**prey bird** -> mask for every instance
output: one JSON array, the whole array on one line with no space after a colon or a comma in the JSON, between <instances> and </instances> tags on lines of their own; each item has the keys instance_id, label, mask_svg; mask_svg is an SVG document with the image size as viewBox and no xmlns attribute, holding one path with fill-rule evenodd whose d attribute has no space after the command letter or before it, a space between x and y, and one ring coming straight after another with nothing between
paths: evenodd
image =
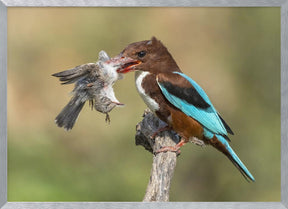
<instances>
[{"instance_id":1,"label":"prey bird","mask_svg":"<svg viewBox=\"0 0 288 209\"><path fill-rule=\"evenodd\" d=\"M69 102L58 115L55 120L56 124L60 127L64 127L67 131L68 130L72 129L78 116L84 105L86 101L89 101L91 108L106 114L106 121L110 122L110 118L108 114L114 107L124 105L116 99L115 94L113 89L113 85L115 82L123 77L121 74L116 71L118 69L119 65L118 61L111 59L110 58L105 51L99 51L99 58L98 62L94 63L89 63L77 66L75 68L53 74L52 76L59 77L62 84L68 84L75 83L75 86L72 92L72 97Z\"/></svg>"},{"instance_id":2,"label":"prey bird","mask_svg":"<svg viewBox=\"0 0 288 209\"><path fill-rule=\"evenodd\" d=\"M156 153L169 151L178 152L181 146L190 141L200 144L204 144L211 145L221 152L225 154L247 180L255 181L253 176L235 153L229 144L228 134L233 134L233 132L217 111L203 89L192 79L183 73L178 66L172 56L162 42L154 37L150 40L142 41L130 44L117 56L114 59L122 63L121 67L117 70L120 74L135 71L135 81L138 92L148 107L163 121L167 123L167 126L157 131L162 131L168 129L174 129L182 139L177 145L169 147L162 147Z\"/></svg>"}]
</instances>

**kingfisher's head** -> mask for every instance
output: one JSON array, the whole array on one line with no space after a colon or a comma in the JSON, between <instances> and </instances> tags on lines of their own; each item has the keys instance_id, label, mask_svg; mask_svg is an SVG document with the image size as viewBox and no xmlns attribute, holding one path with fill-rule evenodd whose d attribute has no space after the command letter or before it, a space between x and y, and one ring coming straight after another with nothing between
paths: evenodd
<instances>
[{"instance_id":1,"label":"kingfisher's head","mask_svg":"<svg viewBox=\"0 0 288 209\"><path fill-rule=\"evenodd\" d=\"M120 68L116 71L122 73L127 73L133 71L148 71L152 73L157 73L171 71L178 71L179 69L176 63L167 49L161 42L154 37L150 40L142 41L130 44L117 56L111 59L116 60L121 63Z\"/></svg>"}]
</instances>

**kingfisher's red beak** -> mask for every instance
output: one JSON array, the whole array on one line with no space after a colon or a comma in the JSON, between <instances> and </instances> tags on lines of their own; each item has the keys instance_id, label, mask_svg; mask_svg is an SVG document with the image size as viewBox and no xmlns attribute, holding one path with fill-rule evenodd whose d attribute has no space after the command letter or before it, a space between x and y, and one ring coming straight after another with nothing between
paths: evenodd
<instances>
[{"instance_id":1,"label":"kingfisher's red beak","mask_svg":"<svg viewBox=\"0 0 288 209\"><path fill-rule=\"evenodd\" d=\"M117 56L113 58L112 57L110 61L107 62L111 62L118 66L117 72L120 73L127 73L135 70L135 66L136 66L142 63L141 61L137 60L135 60L129 57L125 57L120 54L120 55Z\"/></svg>"}]
</instances>

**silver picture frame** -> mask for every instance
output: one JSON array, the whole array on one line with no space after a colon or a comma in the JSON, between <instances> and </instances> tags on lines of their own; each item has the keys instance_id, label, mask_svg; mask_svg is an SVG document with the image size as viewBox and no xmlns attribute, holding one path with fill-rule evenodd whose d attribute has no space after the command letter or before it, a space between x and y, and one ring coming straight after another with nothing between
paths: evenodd
<instances>
[{"instance_id":1,"label":"silver picture frame","mask_svg":"<svg viewBox=\"0 0 288 209\"><path fill-rule=\"evenodd\" d=\"M85 208L123 208L127 209L132 208L140 209L145 208L159 209L166 208L164 209L174 208L181 209L187 208L196 209L205 208L214 209L218 208L225 209L238 208L244 209L248 208L259 209L267 208L276 209L288 209L288 115L288 23L288 0L179 0L175 1L171 0L147 0L143 1L131 0L0 0L0 209L40 209L55 209L59 208L63 209L70 208L80 209ZM7 9L10 7L68 7L74 7L279 7L281 10L281 201L279 202L166 202L143 203L141 202L8 202L7 199Z\"/></svg>"}]
</instances>

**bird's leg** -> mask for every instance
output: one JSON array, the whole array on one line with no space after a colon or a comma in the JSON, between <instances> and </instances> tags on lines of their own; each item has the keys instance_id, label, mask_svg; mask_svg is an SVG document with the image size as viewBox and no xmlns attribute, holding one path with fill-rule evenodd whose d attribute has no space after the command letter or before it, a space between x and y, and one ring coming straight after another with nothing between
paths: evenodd
<instances>
[{"instance_id":1,"label":"bird's leg","mask_svg":"<svg viewBox=\"0 0 288 209\"><path fill-rule=\"evenodd\" d=\"M106 113L106 114L105 122L109 122L107 123L110 124L110 117L108 113Z\"/></svg>"},{"instance_id":2,"label":"bird's leg","mask_svg":"<svg viewBox=\"0 0 288 209\"><path fill-rule=\"evenodd\" d=\"M205 146L205 142L204 141L199 139L195 137L190 137L189 140L189 142L194 143L194 144L202 147Z\"/></svg>"},{"instance_id":3,"label":"bird's leg","mask_svg":"<svg viewBox=\"0 0 288 209\"><path fill-rule=\"evenodd\" d=\"M111 102L117 105L124 106L124 104L119 102L115 102L113 101Z\"/></svg>"},{"instance_id":4,"label":"bird's leg","mask_svg":"<svg viewBox=\"0 0 288 209\"><path fill-rule=\"evenodd\" d=\"M165 126L160 128L154 132L151 136L152 140L153 139L161 132L166 131L173 129L168 125Z\"/></svg>"},{"instance_id":5,"label":"bird's leg","mask_svg":"<svg viewBox=\"0 0 288 209\"><path fill-rule=\"evenodd\" d=\"M94 106L94 101L93 100L89 100L89 106L91 109L92 111Z\"/></svg>"},{"instance_id":6,"label":"bird's leg","mask_svg":"<svg viewBox=\"0 0 288 209\"><path fill-rule=\"evenodd\" d=\"M175 152L178 156L181 152L180 149L185 143L186 145L186 141L182 138L180 142L174 146L166 146L162 147L158 150L154 152L154 154L158 154L162 152L168 152L166 151Z\"/></svg>"}]
</instances>

